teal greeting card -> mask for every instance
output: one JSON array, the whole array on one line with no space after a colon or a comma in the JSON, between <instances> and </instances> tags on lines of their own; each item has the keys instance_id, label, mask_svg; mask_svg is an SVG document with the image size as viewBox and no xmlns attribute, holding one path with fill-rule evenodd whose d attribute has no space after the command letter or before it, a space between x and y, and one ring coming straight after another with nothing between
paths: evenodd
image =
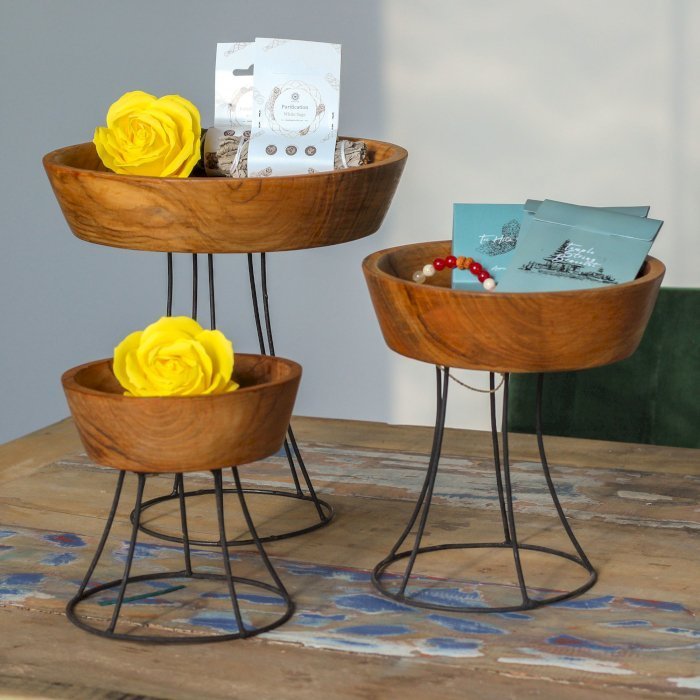
<instances>
[{"instance_id":1,"label":"teal greeting card","mask_svg":"<svg viewBox=\"0 0 700 700\"><path fill-rule=\"evenodd\" d=\"M510 258L508 270L500 276L496 292L554 291L589 288L604 285L615 285L635 278L663 222L643 217L647 208L632 208L627 211L594 208L546 200L540 204L532 203L524 219L518 246Z\"/></svg>"},{"instance_id":2,"label":"teal greeting card","mask_svg":"<svg viewBox=\"0 0 700 700\"><path fill-rule=\"evenodd\" d=\"M462 204L458 203L453 205L453 255L471 257L483 265L496 281L508 267L509 261L516 247L523 217L523 204ZM452 274L452 287L458 289L480 289L481 285L475 276L467 270L453 269Z\"/></svg>"},{"instance_id":3,"label":"teal greeting card","mask_svg":"<svg viewBox=\"0 0 700 700\"><path fill-rule=\"evenodd\" d=\"M457 203L453 205L453 255L458 256L472 257L484 267L499 284L505 277L519 241L525 239L536 212L543 202L539 200L528 199L524 204L483 204ZM468 270L453 269L452 274L452 286L456 289L481 289L481 284ZM647 217L649 206L630 206L628 207L607 207L600 210L640 217ZM584 209L596 209L590 207Z\"/></svg>"}]
</instances>

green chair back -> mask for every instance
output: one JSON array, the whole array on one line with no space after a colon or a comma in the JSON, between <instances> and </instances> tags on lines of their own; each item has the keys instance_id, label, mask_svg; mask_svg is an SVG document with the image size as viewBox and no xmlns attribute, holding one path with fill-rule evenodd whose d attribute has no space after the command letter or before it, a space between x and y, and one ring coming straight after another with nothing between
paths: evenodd
<instances>
[{"instance_id":1,"label":"green chair back","mask_svg":"<svg viewBox=\"0 0 700 700\"><path fill-rule=\"evenodd\" d=\"M542 409L542 425L544 434L628 442L700 448L700 289L662 288L639 348L631 358L609 366L576 372L554 373L545 376ZM536 375L512 375L509 402L509 427L514 432L535 432L535 399Z\"/></svg>"}]
</instances>

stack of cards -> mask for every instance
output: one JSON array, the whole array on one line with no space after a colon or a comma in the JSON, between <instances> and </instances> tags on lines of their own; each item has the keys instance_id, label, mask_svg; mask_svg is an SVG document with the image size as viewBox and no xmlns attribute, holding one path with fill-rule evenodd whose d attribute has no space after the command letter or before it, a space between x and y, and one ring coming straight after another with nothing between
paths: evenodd
<instances>
[{"instance_id":1,"label":"stack of cards","mask_svg":"<svg viewBox=\"0 0 700 700\"><path fill-rule=\"evenodd\" d=\"M471 257L487 269L497 283L496 292L560 291L618 284L635 278L663 222L647 218L649 206L597 208L546 200L527 200L526 204L454 204L453 255ZM455 289L479 290L481 286L469 271L454 269L452 282Z\"/></svg>"}]
</instances>

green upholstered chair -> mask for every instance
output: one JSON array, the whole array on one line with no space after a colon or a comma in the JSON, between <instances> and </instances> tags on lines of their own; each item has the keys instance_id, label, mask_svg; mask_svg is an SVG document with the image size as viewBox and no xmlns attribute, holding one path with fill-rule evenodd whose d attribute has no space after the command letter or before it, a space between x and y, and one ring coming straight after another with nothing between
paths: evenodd
<instances>
[{"instance_id":1,"label":"green upholstered chair","mask_svg":"<svg viewBox=\"0 0 700 700\"><path fill-rule=\"evenodd\" d=\"M542 409L542 425L544 434L650 444L700 448L700 289L662 288L640 346L632 357L610 366L575 372L553 373L545 376ZM510 387L509 416L510 429L515 432L535 433L535 392L537 375L512 375Z\"/></svg>"}]
</instances>

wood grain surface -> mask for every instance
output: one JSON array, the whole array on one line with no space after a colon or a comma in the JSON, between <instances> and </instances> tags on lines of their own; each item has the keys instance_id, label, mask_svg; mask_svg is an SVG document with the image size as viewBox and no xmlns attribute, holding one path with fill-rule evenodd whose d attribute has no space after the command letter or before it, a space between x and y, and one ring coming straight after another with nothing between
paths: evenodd
<instances>
[{"instance_id":1,"label":"wood grain surface","mask_svg":"<svg viewBox=\"0 0 700 700\"><path fill-rule=\"evenodd\" d=\"M612 286L583 290L542 293L507 293L452 290L449 272L438 273L425 284L413 283L411 274L436 258L450 255L450 241L442 241L401 246L373 253L364 260L363 269L377 317L387 345L396 352L411 358L448 367L505 372L537 372L566 371L606 365L629 357L638 346L653 308L665 270L663 263L652 257L647 258L641 275L634 281Z\"/></svg>"},{"instance_id":2,"label":"wood grain surface","mask_svg":"<svg viewBox=\"0 0 700 700\"><path fill-rule=\"evenodd\" d=\"M446 700L519 698L544 700L608 698L623 700L695 697L698 691L669 684L661 687L649 673L624 676L543 665L505 664L497 657L384 656L314 648L264 636L230 644L213 644L200 649L129 644L96 638L70 625L60 610L61 601L38 598L6 603L0 610L0 696L113 700L133 697L190 699L194 697L255 699L418 700L435 697ZM47 551L89 557L103 528L116 474L79 463L71 454L80 448L72 422L68 420L0 447L0 510L3 527L33 529L38 542L46 542ZM601 570L598 595L630 595L695 607L698 600L692 572L698 567L692 531L606 521L607 507L600 506L590 519L574 515L576 532ZM411 511L410 502L385 492L383 499L367 493L368 485L384 471L379 465L345 495L327 492L331 481L319 482L323 497L332 499L338 514L331 527L303 537L271 543L268 549L276 565L302 561L309 571L319 565L336 566L348 575L371 566L385 554ZM607 463L620 471L613 475L629 481L614 488L649 490L636 484L640 468L649 471L656 460L655 484L661 489L667 465L675 463L680 479L670 480L669 492L698 474L698 450L625 445L559 437L547 443L554 465L560 454L582 469L582 485L596 478L585 467ZM430 445L430 429L301 417L293 424L300 441L315 440L335 447L361 445L370 450L420 451L425 466ZM610 662L628 663L628 651L614 651L626 628L598 624L603 618L592 609L570 610L561 607L538 611L536 619L505 635L487 635L486 651L491 644L525 645L534 629L550 636L568 622L575 637L604 639ZM438 505L435 509L437 535L469 526L475 538L499 528L498 509ZM679 666L677 647L693 644L693 639L655 629L661 643L668 637L667 652L647 652L649 667L665 664L667 677L693 675ZM446 435L447 456L489 452L490 434L452 430ZM311 574L288 576L283 577L303 613L306 600L318 595L308 580ZM50 545L43 537L67 532L77 533L90 544L82 549ZM512 459L523 460L536 446L532 436L515 436ZM117 543L129 537L129 507L125 507L115 522ZM627 500L652 522L660 504ZM627 617L663 619L663 610L641 607ZM528 517L539 537L553 520L530 513ZM552 650L575 661L583 652L576 648L552 645ZM256 522L265 523L269 504L259 501ZM67 576L61 566L50 569L52 581ZM170 482L161 474L153 491L164 491ZM11 571L12 549L5 551L5 573ZM314 458L309 465L317 483L320 471ZM17 551L14 567L29 569ZM133 479L127 479L128 503L133 496ZM689 615L678 628L697 626ZM174 528L178 525L176 505L169 517ZM474 622L514 624L499 618ZM258 469L250 467L250 478L257 478ZM466 642L480 635L464 633Z\"/></svg>"},{"instance_id":3,"label":"wood grain surface","mask_svg":"<svg viewBox=\"0 0 700 700\"><path fill-rule=\"evenodd\" d=\"M249 463L270 456L281 447L291 415L301 375L301 367L293 361L258 355L236 354L233 377L241 386L233 392L211 396L179 397L126 397L111 370L111 360L106 359L86 364L67 371L61 379L81 439L89 456L99 464L136 472L181 472L214 469Z\"/></svg>"},{"instance_id":4,"label":"wood grain surface","mask_svg":"<svg viewBox=\"0 0 700 700\"><path fill-rule=\"evenodd\" d=\"M369 164L351 169L294 176L242 179L199 177L181 179L117 175L104 169L91 142L60 149L45 155L43 163L63 213L73 233L82 240L114 247L154 251L205 253L240 253L282 251L330 245L359 239L378 231L395 192L407 158L406 150L393 144L364 139L368 149Z\"/></svg>"}]
</instances>

